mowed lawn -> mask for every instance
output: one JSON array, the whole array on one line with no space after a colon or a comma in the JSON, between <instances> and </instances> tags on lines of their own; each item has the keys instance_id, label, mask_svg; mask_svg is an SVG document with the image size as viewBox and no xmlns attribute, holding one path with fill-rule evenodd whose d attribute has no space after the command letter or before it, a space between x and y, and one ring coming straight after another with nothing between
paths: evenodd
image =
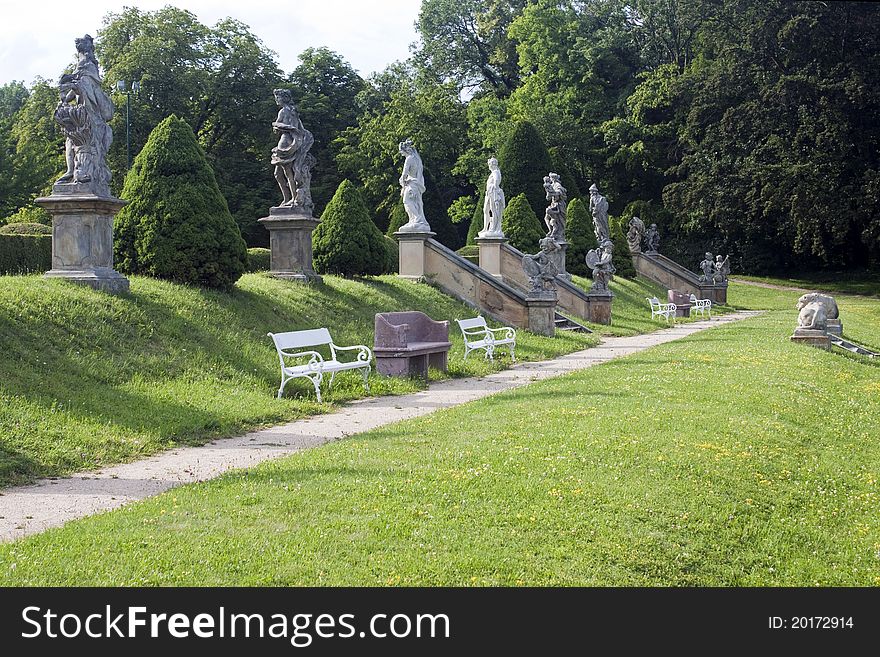
<instances>
[{"instance_id":1,"label":"mowed lawn","mask_svg":"<svg viewBox=\"0 0 880 657\"><path fill-rule=\"evenodd\" d=\"M605 585L814 586L880 585L880 440L880 366L866 359L844 356L790 343L798 294L732 285L731 305L770 309L766 314L585 370L364 434L201 484L179 488L152 499L0 547L0 578L8 585ZM880 342L877 300L840 298L844 327L867 342Z\"/></svg>"}]
</instances>

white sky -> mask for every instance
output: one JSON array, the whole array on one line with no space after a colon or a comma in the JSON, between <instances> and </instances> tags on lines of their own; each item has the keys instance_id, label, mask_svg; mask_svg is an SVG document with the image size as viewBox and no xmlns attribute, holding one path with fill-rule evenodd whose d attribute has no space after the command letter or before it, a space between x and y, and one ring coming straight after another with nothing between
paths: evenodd
<instances>
[{"instance_id":1,"label":"white sky","mask_svg":"<svg viewBox=\"0 0 880 657\"><path fill-rule=\"evenodd\" d=\"M202 23L211 26L227 16L240 20L270 49L275 51L282 70L288 75L298 64L298 55L307 48L324 46L340 54L363 76L384 69L387 64L409 57L409 45L416 40L414 25L421 2L415 0L212 0L0 0L0 85L19 79L29 85L37 75L54 81L75 57L74 39L86 33L95 36L106 12L119 12L124 6L134 6L144 10L155 10L169 4L193 12Z\"/></svg>"}]
</instances>

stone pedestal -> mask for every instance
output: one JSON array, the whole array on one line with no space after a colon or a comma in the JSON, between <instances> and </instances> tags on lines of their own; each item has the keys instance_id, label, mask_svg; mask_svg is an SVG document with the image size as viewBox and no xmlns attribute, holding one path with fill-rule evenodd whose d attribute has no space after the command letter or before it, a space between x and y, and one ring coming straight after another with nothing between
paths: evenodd
<instances>
[{"instance_id":1,"label":"stone pedestal","mask_svg":"<svg viewBox=\"0 0 880 657\"><path fill-rule=\"evenodd\" d=\"M728 284L726 283L716 284L714 292L713 304L727 304L727 294Z\"/></svg>"},{"instance_id":2,"label":"stone pedestal","mask_svg":"<svg viewBox=\"0 0 880 657\"><path fill-rule=\"evenodd\" d=\"M487 236L474 239L479 248L479 266L497 279L504 280L501 271L502 246L510 241L505 237L497 237Z\"/></svg>"},{"instance_id":3,"label":"stone pedestal","mask_svg":"<svg viewBox=\"0 0 880 657\"><path fill-rule=\"evenodd\" d=\"M566 254L569 243L566 241L557 242L559 250L551 254L553 260L558 272L558 276L568 281L572 280L572 275L566 271Z\"/></svg>"},{"instance_id":4,"label":"stone pedestal","mask_svg":"<svg viewBox=\"0 0 880 657\"><path fill-rule=\"evenodd\" d=\"M312 232L320 221L299 208L274 207L269 210L269 216L258 220L270 233L270 275L277 278L300 282L322 282L321 277L313 270Z\"/></svg>"},{"instance_id":5,"label":"stone pedestal","mask_svg":"<svg viewBox=\"0 0 880 657\"><path fill-rule=\"evenodd\" d=\"M113 294L119 294L129 291L129 282L127 278L113 269L113 229L114 217L127 202L118 198L96 196L89 191L76 193L76 189L83 186L71 184L55 184L52 196L36 199L35 203L49 212L52 216L53 227L52 238L52 269L44 275L49 278L61 278Z\"/></svg>"},{"instance_id":6,"label":"stone pedestal","mask_svg":"<svg viewBox=\"0 0 880 657\"><path fill-rule=\"evenodd\" d=\"M557 302L557 298L555 292L549 292L539 296L537 295L529 295L526 299L528 310L528 330L533 333L551 337L555 335L555 310Z\"/></svg>"},{"instance_id":7,"label":"stone pedestal","mask_svg":"<svg viewBox=\"0 0 880 657\"><path fill-rule=\"evenodd\" d=\"M821 330L797 328L791 337L791 341L802 343L828 350L832 349L831 348L830 336L826 332Z\"/></svg>"},{"instance_id":8,"label":"stone pedestal","mask_svg":"<svg viewBox=\"0 0 880 657\"><path fill-rule=\"evenodd\" d=\"M437 234L433 232L415 232L399 231L394 233L399 243L399 276L410 280L419 281L423 280L425 275L425 257L426 241Z\"/></svg>"},{"instance_id":9,"label":"stone pedestal","mask_svg":"<svg viewBox=\"0 0 880 657\"><path fill-rule=\"evenodd\" d=\"M607 325L611 325L613 293L588 293L587 300L589 312L589 321L598 324Z\"/></svg>"},{"instance_id":10,"label":"stone pedestal","mask_svg":"<svg viewBox=\"0 0 880 657\"><path fill-rule=\"evenodd\" d=\"M828 319L826 326L826 332L829 334L834 335L839 337L842 336L843 330L842 324L840 319Z\"/></svg>"}]
</instances>

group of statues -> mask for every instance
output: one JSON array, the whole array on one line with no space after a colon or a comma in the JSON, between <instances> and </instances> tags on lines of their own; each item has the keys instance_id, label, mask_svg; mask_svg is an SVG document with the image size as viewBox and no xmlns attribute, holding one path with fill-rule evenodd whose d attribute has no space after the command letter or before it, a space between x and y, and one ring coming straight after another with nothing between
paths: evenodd
<instances>
[{"instance_id":1,"label":"group of statues","mask_svg":"<svg viewBox=\"0 0 880 657\"><path fill-rule=\"evenodd\" d=\"M652 223L647 230L644 224L639 217L635 216L629 221L626 239L631 253L638 253L642 252L642 244L644 243L646 253L658 253L660 240L659 233L656 223Z\"/></svg>"},{"instance_id":2,"label":"group of statues","mask_svg":"<svg viewBox=\"0 0 880 657\"><path fill-rule=\"evenodd\" d=\"M713 260L713 256L710 252L706 252L704 259L699 266L702 273L699 277L699 282L710 284L719 284L727 282L730 271L729 256L723 257L719 254Z\"/></svg>"}]
</instances>

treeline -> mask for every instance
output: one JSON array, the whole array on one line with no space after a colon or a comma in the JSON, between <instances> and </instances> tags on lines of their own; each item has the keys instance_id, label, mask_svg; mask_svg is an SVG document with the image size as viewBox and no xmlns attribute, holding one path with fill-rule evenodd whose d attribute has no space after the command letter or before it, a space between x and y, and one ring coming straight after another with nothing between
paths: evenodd
<instances>
[{"instance_id":1,"label":"treeline","mask_svg":"<svg viewBox=\"0 0 880 657\"><path fill-rule=\"evenodd\" d=\"M326 49L307 49L292 73L281 72L274 54L243 23L228 19L208 28L188 12L170 7L151 13L129 8L108 16L97 35L98 55L108 90L119 80L140 80L143 91L131 100L131 141L134 156L154 127L173 112L190 123L212 167L231 211L249 245L264 245L268 235L256 222L279 197L267 160L275 140L270 125L276 112L271 89L291 86L304 124L315 134L313 190L319 213L345 178L359 186L374 220L383 232L400 220L398 141L412 136L426 164L426 212L445 243L454 248L463 245L479 207L488 157L508 148L516 126L535 137L534 156L562 174L571 196L583 196L592 182L607 196L618 227L635 214L662 228L664 253L695 263L706 250L730 254L734 270L754 272L875 266L880 258L880 7L876 3L764 0L423 0L417 24L420 39L412 57L364 80L338 55ZM33 218L31 199L45 190L62 166L63 144L51 118L57 98L53 82L38 80L29 88L18 82L0 88L0 217ZM121 190L126 167L124 98L118 95L111 163L116 191ZM525 192L532 205L541 202L541 177ZM505 190L517 175L502 165Z\"/></svg>"}]
</instances>

